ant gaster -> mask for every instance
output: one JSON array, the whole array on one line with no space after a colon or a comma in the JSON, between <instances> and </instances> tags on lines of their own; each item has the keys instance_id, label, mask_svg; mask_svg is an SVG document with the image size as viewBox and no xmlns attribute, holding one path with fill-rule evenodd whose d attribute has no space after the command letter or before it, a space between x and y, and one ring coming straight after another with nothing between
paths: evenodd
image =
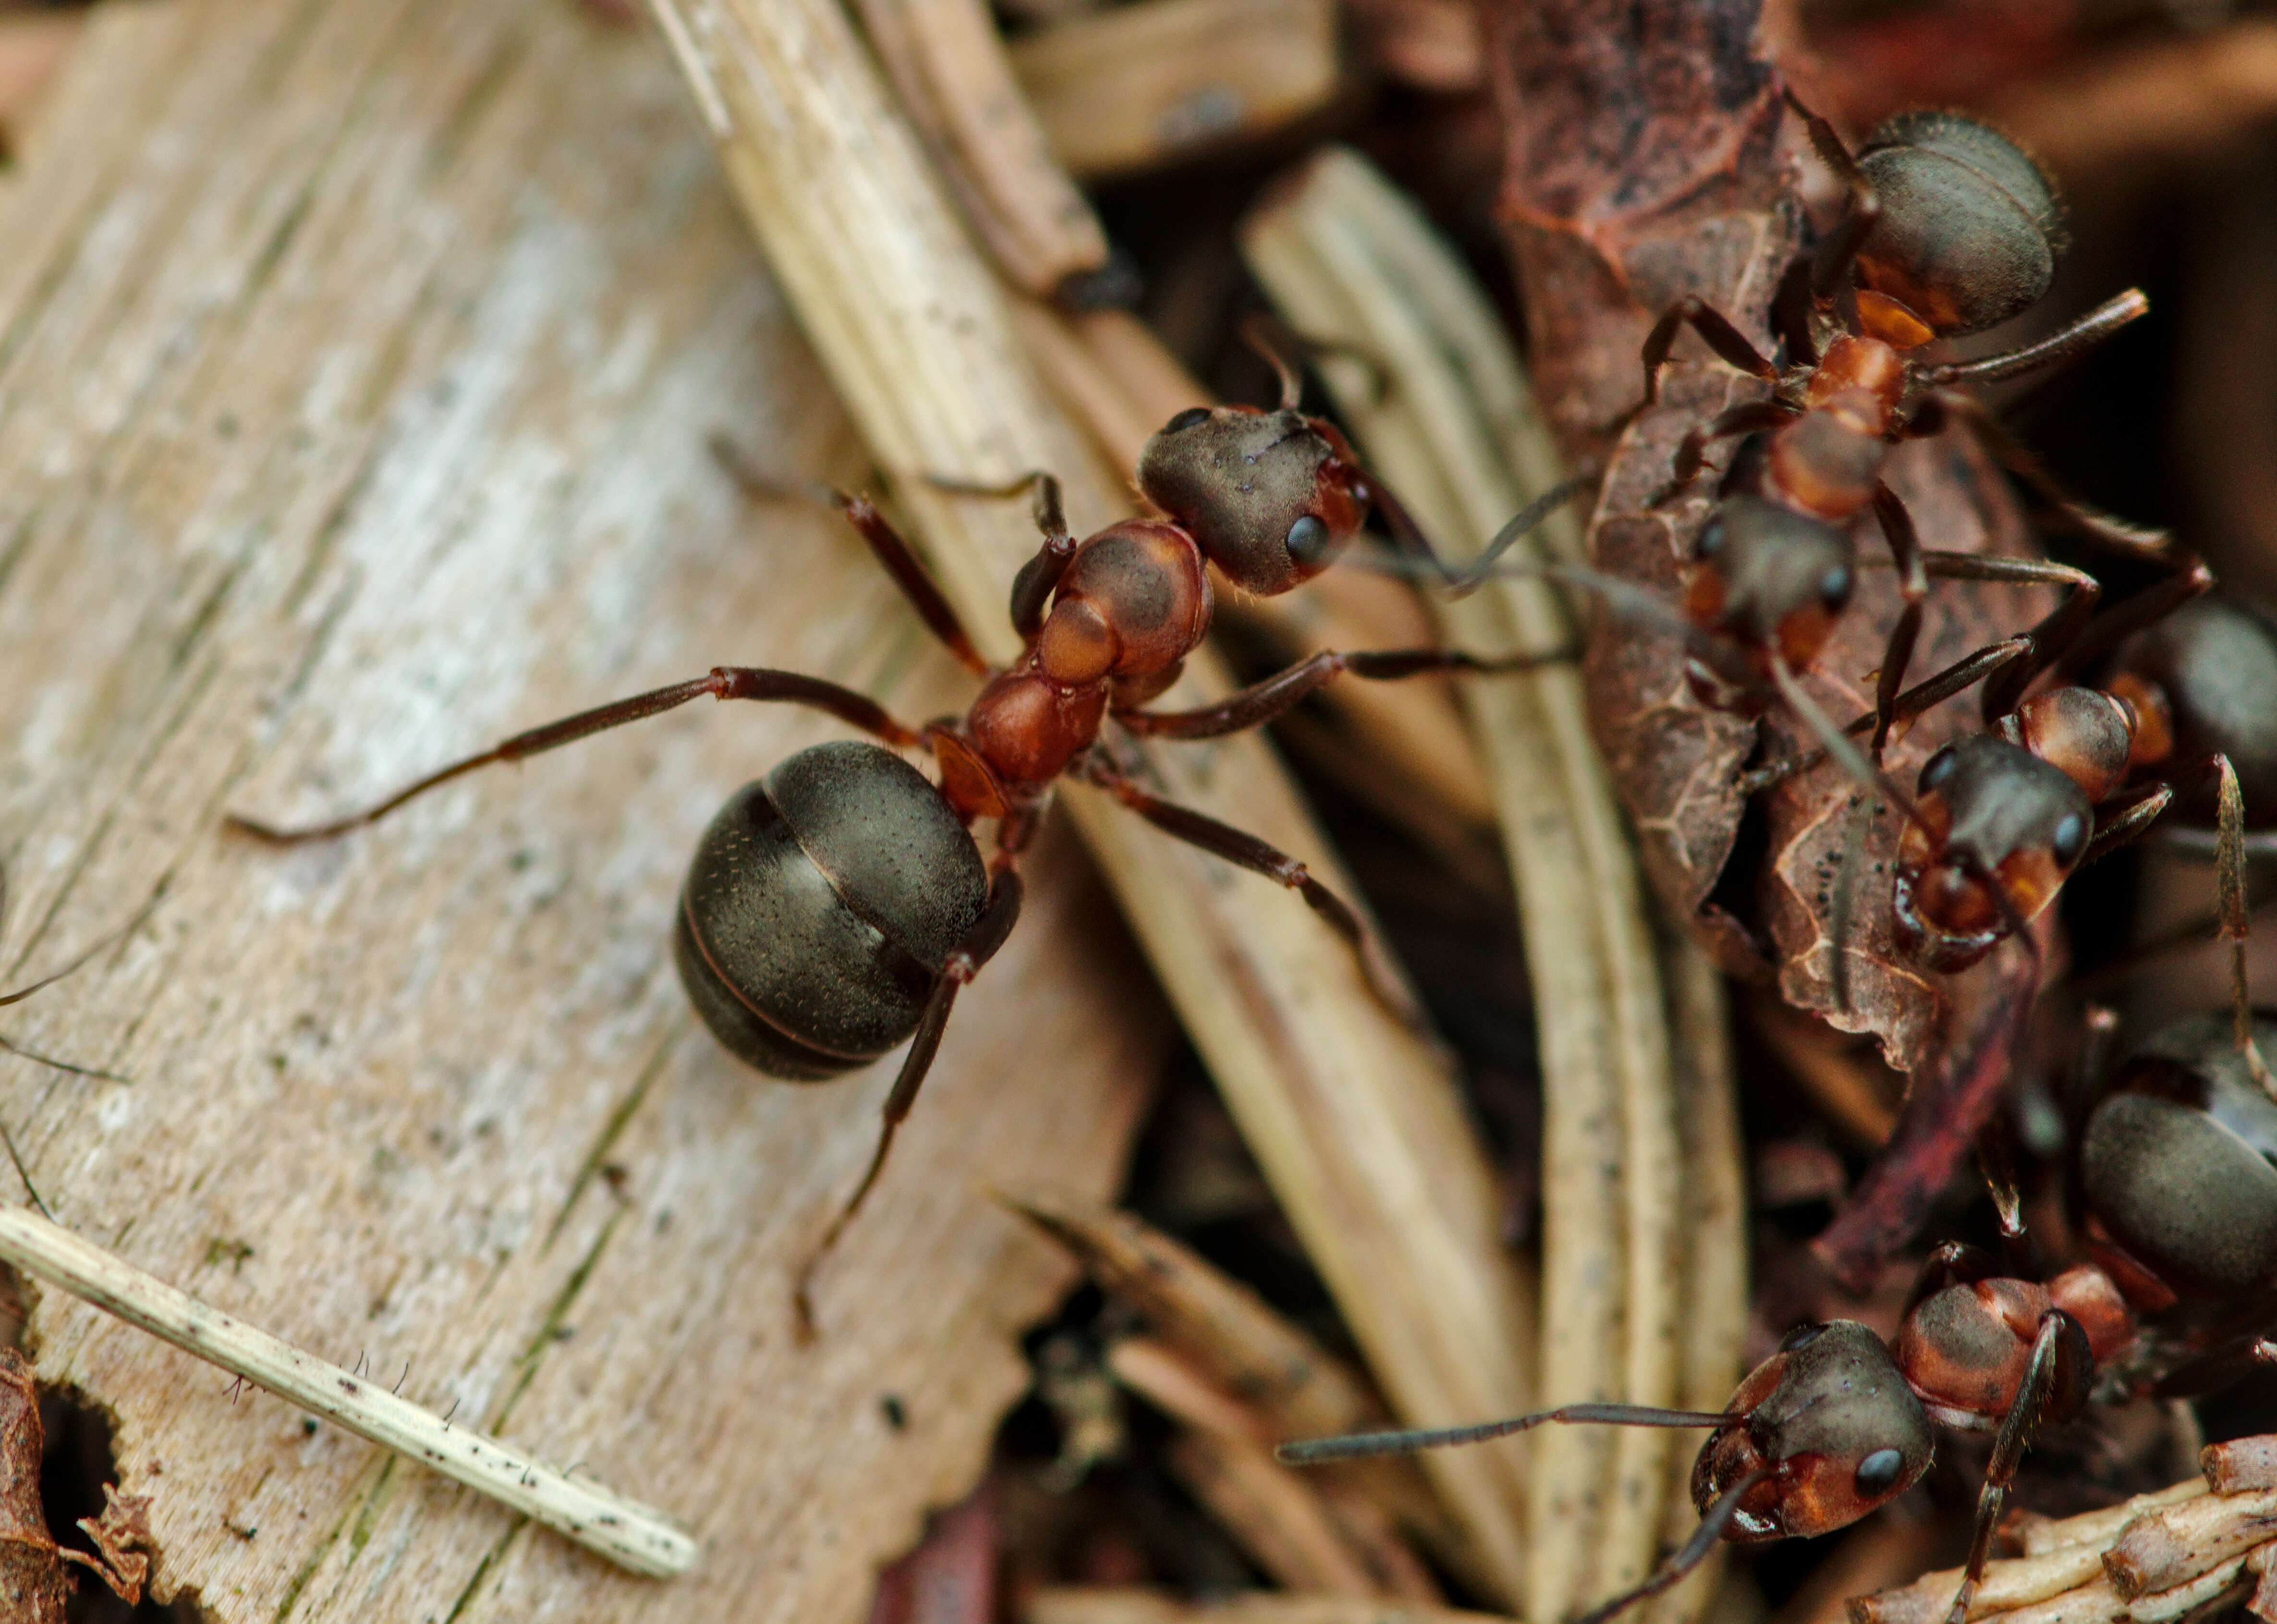
<instances>
[{"instance_id":1,"label":"ant gaster","mask_svg":"<svg viewBox=\"0 0 2277 1624\"><path fill-rule=\"evenodd\" d=\"M811 746L733 794L698 842L673 931L675 962L692 1003L722 1045L765 1073L792 1079L825 1079L867 1064L909 1040L868 1169L796 1276L800 1323L811 1330L812 1273L871 1191L941 1040L955 999L1014 928L1023 894L1017 866L1056 780L1070 774L1100 787L1164 832L1294 890L1357 951L1365 944L1359 918L1298 861L1257 838L1145 789L1098 743L1108 717L1132 734L1192 740L1263 725L1338 675L1389 680L1435 670L1517 670L1532 660L1483 660L1448 650L1322 651L1251 687L1192 711L1139 709L1169 687L1210 625L1213 564L1241 591L1278 595L1325 570L1356 536L1372 507L1411 547L1425 545L1398 505L1367 474L1336 428L1298 411L1298 380L1284 362L1279 408L1196 407L1178 413L1143 448L1136 483L1156 515L1121 521L1079 542L1065 527L1056 481L1043 473L986 494L1007 495L1032 484L1042 545L1012 582L1009 614L1024 651L1008 668L989 666L912 550L866 499L831 493L927 627L985 684L964 716L911 728L855 690L799 673L741 666L612 703L527 732L426 776L356 815L292 831L232 816L238 829L278 844L337 836L476 768L531 756L705 697L788 703L817 708L893 746L932 754L939 782L880 745L852 740ZM985 858L968 826L996 820L994 850Z\"/></svg>"}]
</instances>

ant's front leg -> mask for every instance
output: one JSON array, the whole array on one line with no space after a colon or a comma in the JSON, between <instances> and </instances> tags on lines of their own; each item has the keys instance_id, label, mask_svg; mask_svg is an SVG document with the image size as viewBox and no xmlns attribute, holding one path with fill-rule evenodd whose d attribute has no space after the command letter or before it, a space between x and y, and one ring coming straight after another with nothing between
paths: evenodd
<instances>
[{"instance_id":1,"label":"ant's front leg","mask_svg":"<svg viewBox=\"0 0 2277 1624\"><path fill-rule=\"evenodd\" d=\"M1054 475L1038 469L1002 484L973 484L928 475L926 483L948 492L1005 499L1033 489L1033 520L1043 539L1038 551L1016 574L1010 595L1010 619L1024 644L1032 645L1042 628L1047 604L1078 547L1064 517L1061 486Z\"/></svg>"},{"instance_id":2,"label":"ant's front leg","mask_svg":"<svg viewBox=\"0 0 2277 1624\"><path fill-rule=\"evenodd\" d=\"M1131 732L1146 736L1192 739L1215 737L1265 725L1342 674L1373 680L1394 680L1432 672L1464 671L1482 674L1506 674L1573 660L1574 651L1560 650L1546 654L1487 659L1458 651L1408 649L1351 652L1321 651L1273 675L1210 705L1184 712L1116 711L1116 719Z\"/></svg>"}]
</instances>

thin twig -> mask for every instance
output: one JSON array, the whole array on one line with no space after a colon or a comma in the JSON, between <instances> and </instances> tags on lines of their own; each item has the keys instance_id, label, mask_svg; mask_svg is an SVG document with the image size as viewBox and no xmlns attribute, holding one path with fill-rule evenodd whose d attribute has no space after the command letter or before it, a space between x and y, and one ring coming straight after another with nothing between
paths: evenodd
<instances>
[{"instance_id":1,"label":"thin twig","mask_svg":"<svg viewBox=\"0 0 2277 1624\"><path fill-rule=\"evenodd\" d=\"M589 1482L575 1482L512 1445L466 1430L449 1430L445 1419L180 1292L60 1226L19 1208L0 1208L0 1260L43 1279L187 1352L499 1501L633 1572L662 1578L678 1575L693 1567L698 1550L693 1537L662 1514Z\"/></svg>"}]
</instances>

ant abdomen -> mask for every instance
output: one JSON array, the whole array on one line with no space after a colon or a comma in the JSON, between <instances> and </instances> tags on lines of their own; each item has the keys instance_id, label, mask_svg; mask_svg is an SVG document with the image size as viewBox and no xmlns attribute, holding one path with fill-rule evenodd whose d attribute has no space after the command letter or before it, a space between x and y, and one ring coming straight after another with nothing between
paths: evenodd
<instances>
[{"instance_id":1,"label":"ant abdomen","mask_svg":"<svg viewBox=\"0 0 2277 1624\"><path fill-rule=\"evenodd\" d=\"M2192 600L2130 638L2121 650L2111 690L2132 698L2146 692L2156 695L2156 721L2169 731L2171 753L2183 760L2225 754L2238 774L2247 820L2263 827L2277 821L2277 707L2270 703L2277 690L2277 625L2235 599L2209 594ZM2212 820L2212 790L2194 782L2177 786L2177 810L2202 823Z\"/></svg>"},{"instance_id":2,"label":"ant abdomen","mask_svg":"<svg viewBox=\"0 0 2277 1624\"><path fill-rule=\"evenodd\" d=\"M1873 133L1857 156L1880 202L1879 218L1855 261L1862 288L1900 307L1926 328L1915 341L1976 332L2018 314L2047 292L2063 242L2060 209L2048 179L2024 151L1988 126L1953 113L1918 111L1891 118Z\"/></svg>"},{"instance_id":3,"label":"ant abdomen","mask_svg":"<svg viewBox=\"0 0 2277 1624\"><path fill-rule=\"evenodd\" d=\"M2184 1018L2163 1029L2128 1055L2090 1115L2079 1146L2082 1195L2097 1224L2132 1262L2151 1271L2162 1285L2180 1295L2221 1299L2260 1290L2277 1281L2277 1106L2255 1082L2228 1015L2207 1013ZM2253 1021L2257 1047L2277 1048L2277 1022L2263 1015Z\"/></svg>"},{"instance_id":4,"label":"ant abdomen","mask_svg":"<svg viewBox=\"0 0 2277 1624\"><path fill-rule=\"evenodd\" d=\"M732 796L703 834L687 878L674 936L675 960L690 1000L720 1043L759 1071L790 1080L820 1080L871 1062L913 1035L946 960L971 929L988 900L988 875L972 838L933 783L902 758L868 742L838 740L801 751Z\"/></svg>"}]
</instances>

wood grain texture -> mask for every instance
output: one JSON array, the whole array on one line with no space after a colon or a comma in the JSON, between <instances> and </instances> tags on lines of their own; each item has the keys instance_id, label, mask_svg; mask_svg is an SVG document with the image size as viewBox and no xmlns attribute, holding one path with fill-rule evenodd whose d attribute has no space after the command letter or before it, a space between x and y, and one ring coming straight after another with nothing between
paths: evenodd
<instances>
[{"instance_id":1,"label":"wood grain texture","mask_svg":"<svg viewBox=\"0 0 2277 1624\"><path fill-rule=\"evenodd\" d=\"M0 228L0 843L16 892L2 965L36 971L164 892L129 944L11 1016L11 1037L133 1078L113 1086L6 1064L0 1109L62 1219L177 1285L680 1514L705 1541L697 1574L667 1588L623 1576L465 1493L293 1412L52 1293L30 1323L43 1379L72 1383L114 1414L124 1486L153 1496L159 1594L194 1590L209 1620L859 1620L874 1566L971 1481L1024 1371L1010 1338L1070 1278L1067 1262L977 1189L1037 1169L1100 1194L1111 1188L1168 1025L1073 842L1052 829L1032 866L1029 917L965 1000L880 1191L821 1279L822 1345L794 1343L788 1273L860 1168L887 1078L874 1068L826 1089L768 1084L727 1058L694 1022L668 964L665 927L694 837L732 786L838 727L789 710L697 708L451 789L357 838L281 856L224 835L225 807L296 819L341 806L512 729L731 660L814 670L925 717L970 691L833 516L742 505L704 451L719 427L789 475L863 478L842 413L757 262L661 50L552 0L454 6L402 0L187 0L100 13Z\"/></svg>"}]
</instances>

